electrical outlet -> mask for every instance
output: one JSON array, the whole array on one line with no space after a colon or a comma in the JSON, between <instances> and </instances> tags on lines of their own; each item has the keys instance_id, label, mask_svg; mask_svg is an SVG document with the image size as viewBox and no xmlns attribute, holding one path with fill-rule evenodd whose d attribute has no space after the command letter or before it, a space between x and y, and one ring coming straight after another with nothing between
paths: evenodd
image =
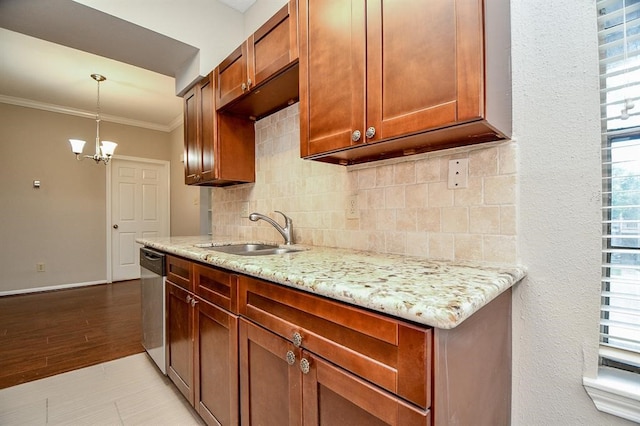
<instances>
[{"instance_id":1,"label":"electrical outlet","mask_svg":"<svg viewBox=\"0 0 640 426\"><path fill-rule=\"evenodd\" d=\"M39 272L45 272L45 263L37 263L36 266L36 271Z\"/></svg>"},{"instance_id":2,"label":"electrical outlet","mask_svg":"<svg viewBox=\"0 0 640 426\"><path fill-rule=\"evenodd\" d=\"M249 216L249 202L242 202L241 205L240 213L240 217L244 218L248 218Z\"/></svg>"},{"instance_id":3,"label":"electrical outlet","mask_svg":"<svg viewBox=\"0 0 640 426\"><path fill-rule=\"evenodd\" d=\"M451 189L468 188L468 159L456 159L449 161L448 178L448 188Z\"/></svg>"},{"instance_id":4,"label":"electrical outlet","mask_svg":"<svg viewBox=\"0 0 640 426\"><path fill-rule=\"evenodd\" d=\"M347 202L347 208L346 215L347 219L359 219L358 196L356 195L352 195L348 197Z\"/></svg>"}]
</instances>

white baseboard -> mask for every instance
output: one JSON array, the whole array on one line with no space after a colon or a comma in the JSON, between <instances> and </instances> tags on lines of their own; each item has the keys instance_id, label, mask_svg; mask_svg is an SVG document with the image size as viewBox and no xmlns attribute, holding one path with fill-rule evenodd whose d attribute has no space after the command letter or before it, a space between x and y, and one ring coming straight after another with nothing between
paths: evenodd
<instances>
[{"instance_id":1,"label":"white baseboard","mask_svg":"<svg viewBox=\"0 0 640 426\"><path fill-rule=\"evenodd\" d=\"M108 282L105 280L101 280L99 281L95 281L76 283L50 286L34 288L22 289L16 290L0 291L0 297L4 296L13 295L33 293L49 291L89 286L103 284Z\"/></svg>"}]
</instances>

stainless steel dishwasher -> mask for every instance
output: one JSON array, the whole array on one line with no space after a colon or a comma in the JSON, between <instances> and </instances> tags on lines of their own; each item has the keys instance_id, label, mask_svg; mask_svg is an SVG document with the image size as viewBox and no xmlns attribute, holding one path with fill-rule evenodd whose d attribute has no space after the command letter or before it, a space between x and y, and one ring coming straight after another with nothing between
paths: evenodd
<instances>
[{"instance_id":1,"label":"stainless steel dishwasher","mask_svg":"<svg viewBox=\"0 0 640 426\"><path fill-rule=\"evenodd\" d=\"M146 247L141 247L140 253L141 297L142 319L142 344L147 352L162 372L166 376L165 335L165 254Z\"/></svg>"}]
</instances>

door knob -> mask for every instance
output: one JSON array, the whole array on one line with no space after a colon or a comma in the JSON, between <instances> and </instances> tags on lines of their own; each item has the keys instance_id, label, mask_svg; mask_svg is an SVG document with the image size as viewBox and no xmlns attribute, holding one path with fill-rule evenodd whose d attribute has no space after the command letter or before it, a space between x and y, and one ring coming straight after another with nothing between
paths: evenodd
<instances>
[{"instance_id":1,"label":"door knob","mask_svg":"<svg viewBox=\"0 0 640 426\"><path fill-rule=\"evenodd\" d=\"M118 224L114 224L113 227L113 229L118 229L119 228Z\"/></svg>"}]
</instances>

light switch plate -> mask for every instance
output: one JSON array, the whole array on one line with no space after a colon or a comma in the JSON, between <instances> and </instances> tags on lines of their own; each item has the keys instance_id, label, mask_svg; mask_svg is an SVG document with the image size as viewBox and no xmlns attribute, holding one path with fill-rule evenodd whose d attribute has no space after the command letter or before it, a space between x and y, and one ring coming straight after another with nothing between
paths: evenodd
<instances>
[{"instance_id":1,"label":"light switch plate","mask_svg":"<svg viewBox=\"0 0 640 426\"><path fill-rule=\"evenodd\" d=\"M448 178L448 188L451 189L468 188L468 159L456 159L449 161Z\"/></svg>"}]
</instances>

